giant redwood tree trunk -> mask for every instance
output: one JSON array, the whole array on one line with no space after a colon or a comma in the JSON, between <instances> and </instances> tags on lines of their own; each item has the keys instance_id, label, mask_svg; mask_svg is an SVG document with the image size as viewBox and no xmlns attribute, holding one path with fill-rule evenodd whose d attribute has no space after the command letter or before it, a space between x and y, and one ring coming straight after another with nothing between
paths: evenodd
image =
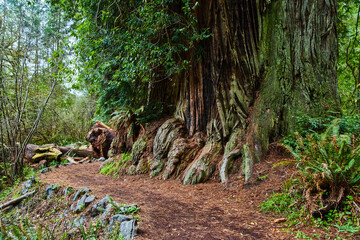
<instances>
[{"instance_id":1,"label":"giant redwood tree trunk","mask_svg":"<svg viewBox=\"0 0 360 240\"><path fill-rule=\"evenodd\" d=\"M221 154L220 164L216 165L220 169L222 181L226 181L228 168L236 158L243 161L243 171L247 180L251 177L253 165L267 152L269 141L291 131L294 126L294 115L299 112L315 115L330 109L339 109L339 98L337 90L337 75L336 71L337 55L337 35L336 31L337 5L336 0L200 0L196 15L200 28L209 28L212 36L201 43L201 62L193 62L187 78L180 81L175 116L185 122L190 136L200 131L205 132L207 136L207 141L199 158L192 161L185 171L183 178L184 184L200 182L210 173L203 170L210 165L215 166L211 161L217 161ZM225 146L224 150L219 150L219 146Z\"/></svg>"}]
</instances>

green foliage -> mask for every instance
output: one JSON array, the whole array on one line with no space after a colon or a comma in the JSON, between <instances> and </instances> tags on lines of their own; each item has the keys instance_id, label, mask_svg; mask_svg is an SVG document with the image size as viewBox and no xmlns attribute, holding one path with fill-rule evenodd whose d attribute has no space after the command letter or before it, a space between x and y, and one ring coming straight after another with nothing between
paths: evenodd
<instances>
[{"instance_id":1,"label":"green foliage","mask_svg":"<svg viewBox=\"0 0 360 240\"><path fill-rule=\"evenodd\" d=\"M115 228L114 226L112 231L107 233L106 235L106 239L113 240L124 240L124 237L121 235L120 228L121 223L117 222Z\"/></svg>"},{"instance_id":2,"label":"green foliage","mask_svg":"<svg viewBox=\"0 0 360 240\"><path fill-rule=\"evenodd\" d=\"M119 209L118 214L133 214L137 213L140 209L139 207L135 206L131 206L127 208L125 208L125 211L120 210ZM122 204L121 207L125 207L128 205Z\"/></svg>"},{"instance_id":3,"label":"green foliage","mask_svg":"<svg viewBox=\"0 0 360 240\"><path fill-rule=\"evenodd\" d=\"M0 201L2 201L8 197L11 192L14 188L14 186L10 186L5 188L0 192Z\"/></svg>"},{"instance_id":4,"label":"green foliage","mask_svg":"<svg viewBox=\"0 0 360 240\"><path fill-rule=\"evenodd\" d=\"M117 205L119 204L115 203L113 199L108 195L107 194L108 200L109 198L110 203L115 210L115 214L132 214L130 215L137 213L140 209L140 208L134 205L130 205L130 206L125 204Z\"/></svg>"},{"instance_id":5,"label":"green foliage","mask_svg":"<svg viewBox=\"0 0 360 240\"><path fill-rule=\"evenodd\" d=\"M99 219L98 220L95 224L90 224L89 230L88 228L87 230L84 226L80 225L79 230L80 228L81 235L83 240L95 240L99 239L98 233L99 235L99 231L101 228L101 223Z\"/></svg>"},{"instance_id":6,"label":"green foliage","mask_svg":"<svg viewBox=\"0 0 360 240\"><path fill-rule=\"evenodd\" d=\"M337 120L338 129L340 134L348 134L353 135L357 138L360 134L360 115L358 114L346 115L340 118L336 117L340 114L336 113L330 112L328 114L321 116L313 117L302 113L298 113L295 120L296 122L295 129L298 135L303 138L306 138L306 136L316 134L321 132L325 132L332 124L334 120ZM282 140L285 145L289 145L294 148L298 147L298 138L294 133L283 138Z\"/></svg>"},{"instance_id":7,"label":"green foliage","mask_svg":"<svg viewBox=\"0 0 360 240\"><path fill-rule=\"evenodd\" d=\"M16 198L16 197L20 196L21 186L19 185L23 182L20 182L24 179L28 179L31 177L36 175L40 170L36 172L32 167L26 166L25 166L22 178L23 179L19 178L17 179L13 182L12 183L4 184L4 188L2 189L0 189L0 201L2 201L9 197L12 192L12 198Z\"/></svg>"},{"instance_id":8,"label":"green foliage","mask_svg":"<svg viewBox=\"0 0 360 240\"><path fill-rule=\"evenodd\" d=\"M188 68L189 62L193 59L200 56L192 56L192 51L196 43L210 36L205 29L198 29L196 19L193 14L199 3L188 0L114 1L90 2L85 0L72 2L60 0L51 0L51 4L60 6L74 22L72 34L78 39L75 48L78 58L78 68L81 69L79 79L92 85L99 97L99 107L97 114L106 119L116 108L125 107L137 108L147 103L149 87L149 82L152 83L171 80L171 76Z\"/></svg>"},{"instance_id":9,"label":"green foliage","mask_svg":"<svg viewBox=\"0 0 360 240\"><path fill-rule=\"evenodd\" d=\"M47 109L44 113L38 129L33 138L33 142L39 145L50 143L53 143L60 146L64 146L78 142L84 142L87 133L93 123L91 121L95 113L96 103L94 96L88 95L87 90L77 91L77 94L73 93L71 89L65 88L63 89L58 89L54 92L53 97L49 102Z\"/></svg>"},{"instance_id":10,"label":"green foliage","mask_svg":"<svg viewBox=\"0 0 360 240\"><path fill-rule=\"evenodd\" d=\"M20 219L15 222L14 221L10 223L4 223L0 221L0 239L9 240L19 240L28 239L35 240L52 239L56 239L55 237L49 229L44 226L40 224L37 225L31 224L29 220L25 218L26 219Z\"/></svg>"},{"instance_id":11,"label":"green foliage","mask_svg":"<svg viewBox=\"0 0 360 240\"><path fill-rule=\"evenodd\" d=\"M263 211L270 211L279 213L287 217L290 224L290 226L300 221L309 223L324 228L335 227L339 229L339 232L353 233L360 229L358 208L359 202L358 198L359 194L360 178L360 143L358 140L358 127L359 121L356 116L352 116L332 120L331 124L320 119L314 119L306 117L301 118L300 125L303 130L296 134L296 142L289 141L283 145L295 157L298 174L293 178L288 180L285 184L281 193L274 194L260 206ZM323 131L320 133L315 131Z\"/></svg>"},{"instance_id":12,"label":"green foliage","mask_svg":"<svg viewBox=\"0 0 360 240\"><path fill-rule=\"evenodd\" d=\"M55 160L49 163L51 164L48 165L53 166L59 166L60 164L64 164L69 163L69 161L65 159L60 158L60 161L56 160Z\"/></svg>"},{"instance_id":13,"label":"green foliage","mask_svg":"<svg viewBox=\"0 0 360 240\"><path fill-rule=\"evenodd\" d=\"M95 108L90 98L82 94L71 92L69 86L75 73L73 73L69 34L69 22L63 18L62 12L55 6L51 6L42 1L34 1L30 5L24 0L16 1L0 1L0 8L0 98L0 148L1 168L5 168L5 173L13 182L16 177L21 177L24 166L23 155L23 149L27 143L43 144L48 143L62 144L83 139L90 126L89 121L93 116ZM5 162L11 162L11 166Z\"/></svg>"},{"instance_id":14,"label":"green foliage","mask_svg":"<svg viewBox=\"0 0 360 240\"><path fill-rule=\"evenodd\" d=\"M322 229L323 234L314 234L312 238L299 231L296 232L296 238L302 239L352 239L348 236L360 230L359 218L359 214L356 209L352 208L354 203L352 196L347 196L347 200L343 204L341 208L337 209L332 209L321 218L314 218L310 217L306 198L303 194L303 192L299 190L299 180L295 178L287 180L284 185L281 193L274 193L265 201L260 206L261 211L266 212L270 212L281 215L287 219L287 227L290 228L289 233L294 234L292 227L297 225L300 223L307 225L312 225ZM334 238L332 228L338 228L338 237Z\"/></svg>"},{"instance_id":15,"label":"green foliage","mask_svg":"<svg viewBox=\"0 0 360 240\"><path fill-rule=\"evenodd\" d=\"M359 92L358 94L359 84L358 80L359 72L359 63L360 59L359 56L360 52L359 31L358 17L359 3L357 0L338 0L338 24L337 28L338 30L339 52L338 66L339 92L344 104L343 109L346 112L358 112L358 108Z\"/></svg>"},{"instance_id":16,"label":"green foliage","mask_svg":"<svg viewBox=\"0 0 360 240\"><path fill-rule=\"evenodd\" d=\"M162 117L166 114L170 113L173 107L172 105L169 105L165 103L156 102L154 103L150 103L150 104L145 106L143 110L140 114L139 117L139 121L142 123L146 123L151 121L160 119Z\"/></svg>"},{"instance_id":17,"label":"green foliage","mask_svg":"<svg viewBox=\"0 0 360 240\"><path fill-rule=\"evenodd\" d=\"M285 146L292 154L298 162L297 167L302 178L310 190L326 191L322 194L332 195L334 191L340 191L340 188L345 188L345 192L349 192L353 187L358 185L360 180L360 156L360 145L357 143L354 135L340 134L339 120L337 119L328 128L323 134L315 134L309 135L305 138L299 135L298 136L298 147L295 149L290 146L286 145Z\"/></svg>"},{"instance_id":18,"label":"green foliage","mask_svg":"<svg viewBox=\"0 0 360 240\"><path fill-rule=\"evenodd\" d=\"M305 201L302 197L302 193L293 188L297 183L297 179L288 179L283 185L281 193L277 193L273 194L265 201L261 203L260 207L261 211L277 213L287 217L288 222L290 227L296 224L301 220L305 218L307 213L306 208Z\"/></svg>"},{"instance_id":19,"label":"green foliage","mask_svg":"<svg viewBox=\"0 0 360 240\"><path fill-rule=\"evenodd\" d=\"M108 175L112 175L115 177L117 177L120 172L126 168L127 164L127 163L131 161L131 153L124 153L120 156L122 157L119 159L112 158L105 166L100 169L100 174Z\"/></svg>"}]
</instances>

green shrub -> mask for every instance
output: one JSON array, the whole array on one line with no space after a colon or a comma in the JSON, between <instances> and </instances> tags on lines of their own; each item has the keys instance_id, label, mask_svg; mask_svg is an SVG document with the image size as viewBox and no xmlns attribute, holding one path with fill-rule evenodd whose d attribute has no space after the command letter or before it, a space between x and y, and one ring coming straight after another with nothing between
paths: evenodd
<instances>
[{"instance_id":1,"label":"green shrub","mask_svg":"<svg viewBox=\"0 0 360 240\"><path fill-rule=\"evenodd\" d=\"M338 113L329 112L328 114L318 117L312 117L305 114L299 113L295 120L296 122L295 126L295 130L301 137L305 138L306 136L321 133L326 131L333 123L336 119L338 126L339 134L347 134L353 135L357 137L360 136L360 116L357 114L355 114L338 118ZM292 147L298 147L298 137L293 134L290 134L282 139L283 143Z\"/></svg>"},{"instance_id":2,"label":"green shrub","mask_svg":"<svg viewBox=\"0 0 360 240\"><path fill-rule=\"evenodd\" d=\"M21 219L15 222L7 223L3 223L0 218L0 239L9 240L18 240L27 239L36 240L51 239L55 239L55 237L51 231L47 228L40 224L36 225L32 224L28 219Z\"/></svg>"},{"instance_id":3,"label":"green shrub","mask_svg":"<svg viewBox=\"0 0 360 240\"><path fill-rule=\"evenodd\" d=\"M297 138L298 147L295 149L288 145L285 146L297 160L297 167L299 171L299 176L303 182L308 196L312 194L323 206L338 204L343 200L346 195L354 191L354 187L359 185L360 181L360 145L356 143L356 139L354 135L344 134L340 134L339 120L337 118L327 129L324 133L308 135L305 138L298 134Z\"/></svg>"},{"instance_id":4,"label":"green shrub","mask_svg":"<svg viewBox=\"0 0 360 240\"><path fill-rule=\"evenodd\" d=\"M123 170L127 167L127 163L131 161L131 153L123 153L120 159L112 158L112 160L108 162L105 166L100 169L100 174L108 175L112 175L115 177L117 177L121 171L122 170Z\"/></svg>"},{"instance_id":5,"label":"green shrub","mask_svg":"<svg viewBox=\"0 0 360 240\"><path fill-rule=\"evenodd\" d=\"M357 139L358 131L356 127L359 121L350 117L349 119L334 119L331 124L326 124L327 128L321 133L308 131L305 136L305 132L295 133L296 138L296 142L282 144L294 157L296 161L295 165L298 171L297 175L285 182L282 192L274 194L261 204L261 210L279 213L286 217L291 225L299 222L308 223L328 229L330 227L337 228L339 232L343 232L348 235L360 230L359 217L359 207L360 203L358 198L359 194L360 178L360 144ZM313 121L317 124L321 121Z\"/></svg>"},{"instance_id":6,"label":"green shrub","mask_svg":"<svg viewBox=\"0 0 360 240\"><path fill-rule=\"evenodd\" d=\"M99 219L96 223L90 224L90 225L89 229L87 229L82 225L80 225L79 230L80 228L81 235L83 240L94 240L99 239L99 231L101 228L101 223Z\"/></svg>"},{"instance_id":7,"label":"green shrub","mask_svg":"<svg viewBox=\"0 0 360 240\"><path fill-rule=\"evenodd\" d=\"M300 219L306 218L306 211L305 201L302 196L301 191L299 191L293 186L296 186L298 180L291 178L285 182L282 187L282 192L272 194L267 200L263 202L260 206L261 211L268 212L272 212L286 216L290 227L291 226L298 223Z\"/></svg>"}]
</instances>

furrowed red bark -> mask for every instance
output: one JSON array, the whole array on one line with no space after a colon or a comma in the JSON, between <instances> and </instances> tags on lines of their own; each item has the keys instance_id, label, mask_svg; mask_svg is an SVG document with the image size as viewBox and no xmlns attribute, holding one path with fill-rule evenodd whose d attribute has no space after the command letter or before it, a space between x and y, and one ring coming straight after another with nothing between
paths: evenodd
<instances>
[{"instance_id":1,"label":"furrowed red bark","mask_svg":"<svg viewBox=\"0 0 360 240\"><path fill-rule=\"evenodd\" d=\"M176 116L185 121L190 135L198 131L207 131L208 141L219 141L226 145L224 157L236 147L242 149L243 172L247 180L251 177L253 164L261 159L267 151L269 141L291 132L294 128L294 116L299 112L316 115L331 109L339 110L339 98L337 90L337 76L336 72L337 54L337 34L336 29L337 1L297 0L290 1L284 0L269 1L255 0L238 1L232 0L200 0L196 15L200 28L208 28L213 35L201 43L203 50L200 63L193 62L189 75L179 89L179 98L177 104Z\"/></svg>"}]
</instances>

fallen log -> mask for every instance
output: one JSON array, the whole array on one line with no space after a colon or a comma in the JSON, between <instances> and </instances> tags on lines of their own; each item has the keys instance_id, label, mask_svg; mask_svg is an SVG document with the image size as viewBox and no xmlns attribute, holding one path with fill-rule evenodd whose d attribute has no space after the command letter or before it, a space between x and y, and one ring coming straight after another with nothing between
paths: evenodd
<instances>
[{"instance_id":1,"label":"fallen log","mask_svg":"<svg viewBox=\"0 0 360 240\"><path fill-rule=\"evenodd\" d=\"M91 159L89 158L91 157L87 157L83 159L78 162L79 163L83 163Z\"/></svg>"},{"instance_id":2,"label":"fallen log","mask_svg":"<svg viewBox=\"0 0 360 240\"><path fill-rule=\"evenodd\" d=\"M25 153L24 157L28 160L31 160L35 154L35 150L40 147L37 145L32 144L28 144L25 149Z\"/></svg>"},{"instance_id":3,"label":"fallen log","mask_svg":"<svg viewBox=\"0 0 360 240\"><path fill-rule=\"evenodd\" d=\"M42 160L54 161L58 160L61 154L62 154L60 150L59 150L55 147L51 146L48 146L44 147L40 147L34 150L35 154L32 158L31 161L34 162L39 162Z\"/></svg>"},{"instance_id":4,"label":"fallen log","mask_svg":"<svg viewBox=\"0 0 360 240\"><path fill-rule=\"evenodd\" d=\"M59 157L70 154L70 153L77 157L82 157L80 158L91 156L93 156L93 151L88 149L79 149L71 147L66 147L51 145L46 145L40 146L32 144L28 144L26 147L25 154L25 158L31 162L36 163L42 160L46 160L50 161L57 160Z\"/></svg>"},{"instance_id":5,"label":"fallen log","mask_svg":"<svg viewBox=\"0 0 360 240\"><path fill-rule=\"evenodd\" d=\"M79 163L75 161L72 157L68 156L67 155L67 160L72 164L77 164Z\"/></svg>"},{"instance_id":6,"label":"fallen log","mask_svg":"<svg viewBox=\"0 0 360 240\"><path fill-rule=\"evenodd\" d=\"M8 207L8 206L20 203L22 200L34 194L37 191L34 191L30 192L17 198L7 202L1 205L0 206L0 210L2 210Z\"/></svg>"},{"instance_id":7,"label":"fallen log","mask_svg":"<svg viewBox=\"0 0 360 240\"><path fill-rule=\"evenodd\" d=\"M78 149L71 147L66 147L58 146L57 148L61 151L63 155L66 154L72 153L76 156L78 157L82 157L93 156L93 151L86 149Z\"/></svg>"}]
</instances>

